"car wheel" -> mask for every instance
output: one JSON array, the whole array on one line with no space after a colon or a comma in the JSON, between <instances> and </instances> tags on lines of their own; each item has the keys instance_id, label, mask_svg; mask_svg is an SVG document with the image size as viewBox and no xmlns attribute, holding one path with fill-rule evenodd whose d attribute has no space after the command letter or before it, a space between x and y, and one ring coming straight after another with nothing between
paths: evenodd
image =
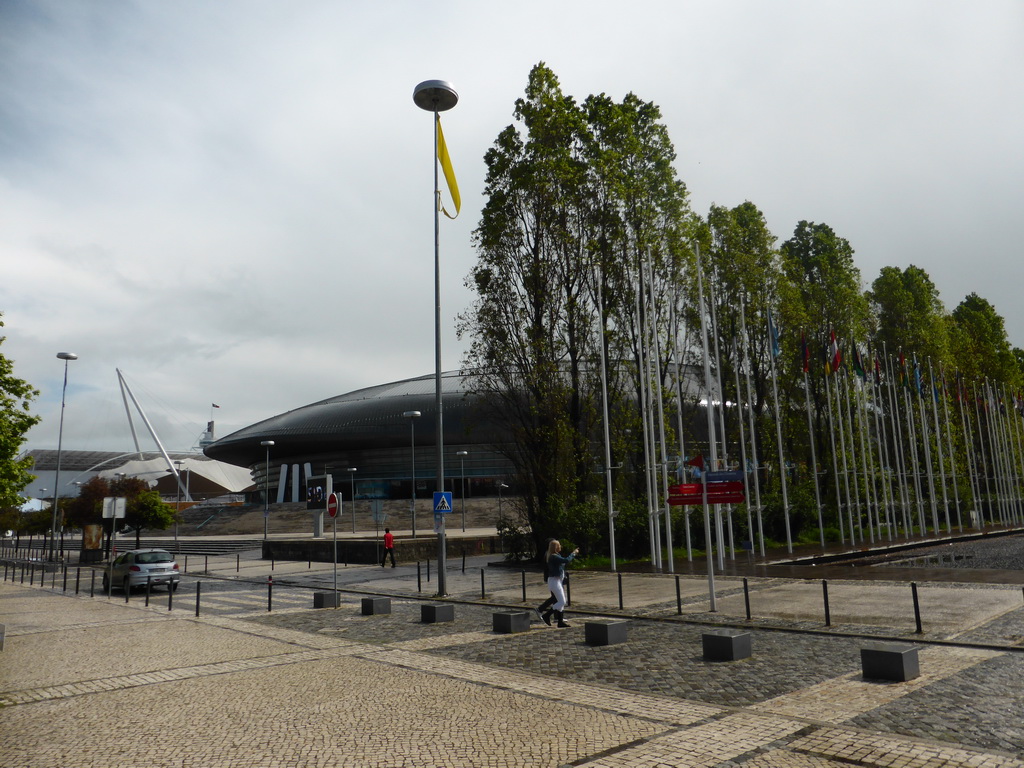
<instances>
[{"instance_id":1,"label":"car wheel","mask_svg":"<svg viewBox=\"0 0 1024 768\"><path fill-rule=\"evenodd\" d=\"M169 585L169 590L172 592L176 591L179 585L179 582L170 582Z\"/></svg>"},{"instance_id":2,"label":"car wheel","mask_svg":"<svg viewBox=\"0 0 1024 768\"><path fill-rule=\"evenodd\" d=\"M130 594L131 590L130 579L127 575L123 580L122 587L125 594Z\"/></svg>"},{"instance_id":3,"label":"car wheel","mask_svg":"<svg viewBox=\"0 0 1024 768\"><path fill-rule=\"evenodd\" d=\"M109 579L108 575L104 572L102 579L102 589L105 593L109 591Z\"/></svg>"}]
</instances>

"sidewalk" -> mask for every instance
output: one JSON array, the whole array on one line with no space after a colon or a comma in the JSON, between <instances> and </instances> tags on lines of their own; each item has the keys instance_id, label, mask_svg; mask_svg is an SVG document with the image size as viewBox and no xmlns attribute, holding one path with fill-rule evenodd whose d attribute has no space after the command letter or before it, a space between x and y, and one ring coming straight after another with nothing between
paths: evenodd
<instances>
[{"instance_id":1,"label":"sidewalk","mask_svg":"<svg viewBox=\"0 0 1024 768\"><path fill-rule=\"evenodd\" d=\"M1019 588L971 584L920 584L924 633L917 636L907 584L831 582L832 627L823 624L821 582L748 577L752 621L746 622L742 578L716 578L717 612L710 612L706 577L679 577L683 615L679 617L674 575L623 574L623 610L619 609L618 575L573 573L571 630L549 629L535 620L529 632L502 636L491 631L492 613L538 602L546 595L538 573L526 574L528 604L522 604L522 573L512 569L450 563L446 584L457 615L453 623L423 624L419 614L437 581L417 583L415 565L339 567L342 607L313 611L310 591L333 585L334 566L314 563L266 564L240 558L211 558L210 575L192 571L175 598L175 608L70 593L0 581L0 622L6 625L6 648L0 655L0 768L142 766L225 768L325 766L688 766L912 766L1024 766L1024 698L1019 684L1024 668L1024 607ZM858 651L872 635L919 641L922 677L902 684L863 680ZM754 654L741 662L704 662L700 636L709 623L750 627ZM626 644L594 648L583 641L587 614L621 614L631 618ZM367 593L392 595L392 614L363 617L358 600ZM210 606L196 619L187 595L192 577L207 579ZM276 609L268 613L261 582L274 575ZM486 600L481 600L480 569L484 573Z\"/></svg>"}]
</instances>

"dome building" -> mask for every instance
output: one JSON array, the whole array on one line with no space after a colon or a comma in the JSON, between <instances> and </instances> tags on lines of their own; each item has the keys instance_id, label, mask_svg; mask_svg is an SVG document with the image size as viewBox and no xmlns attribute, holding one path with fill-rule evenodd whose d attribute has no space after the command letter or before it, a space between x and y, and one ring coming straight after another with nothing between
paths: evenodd
<instances>
[{"instance_id":1,"label":"dome building","mask_svg":"<svg viewBox=\"0 0 1024 768\"><path fill-rule=\"evenodd\" d=\"M436 489L436 397L434 373L424 376L361 389L288 411L227 435L204 447L204 453L211 458L250 469L259 500L267 488L272 503L305 501L307 480L328 475L333 479L333 490L349 500L354 489L356 499L409 498L414 465L417 496L427 497ZM511 473L511 464L496 449L502 437L476 407L480 399L469 391L470 376L448 371L442 375L445 489L459 492L464 469L467 495L491 495ZM410 412L419 412L420 417L409 417ZM273 440L273 447L261 445Z\"/></svg>"}]
</instances>

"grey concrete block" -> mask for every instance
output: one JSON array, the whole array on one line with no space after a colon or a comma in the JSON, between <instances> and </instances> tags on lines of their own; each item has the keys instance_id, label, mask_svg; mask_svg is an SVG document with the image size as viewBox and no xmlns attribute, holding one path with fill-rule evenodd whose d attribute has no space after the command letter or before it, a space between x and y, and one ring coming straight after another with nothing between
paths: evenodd
<instances>
[{"instance_id":1,"label":"grey concrete block","mask_svg":"<svg viewBox=\"0 0 1024 768\"><path fill-rule=\"evenodd\" d=\"M339 593L333 592L315 592L313 595L313 606L315 609L326 608L336 608L340 606L341 602L341 597Z\"/></svg>"},{"instance_id":2,"label":"grey concrete block","mask_svg":"<svg viewBox=\"0 0 1024 768\"><path fill-rule=\"evenodd\" d=\"M530 627L530 614L526 612L501 612L493 614L492 625L494 633L515 633L528 631Z\"/></svg>"},{"instance_id":3,"label":"grey concrete block","mask_svg":"<svg viewBox=\"0 0 1024 768\"><path fill-rule=\"evenodd\" d=\"M424 623L433 623L454 621L454 605L450 604L425 604L421 606L421 621Z\"/></svg>"},{"instance_id":4,"label":"grey concrete block","mask_svg":"<svg viewBox=\"0 0 1024 768\"><path fill-rule=\"evenodd\" d=\"M752 655L751 636L749 632L732 629L721 629L702 633L703 659L713 661L732 661L750 657Z\"/></svg>"},{"instance_id":5,"label":"grey concrete block","mask_svg":"<svg viewBox=\"0 0 1024 768\"><path fill-rule=\"evenodd\" d=\"M920 672L917 647L895 643L878 642L868 644L861 648L862 673L864 678L904 682L920 676Z\"/></svg>"},{"instance_id":6,"label":"grey concrete block","mask_svg":"<svg viewBox=\"0 0 1024 768\"><path fill-rule=\"evenodd\" d=\"M589 645L596 645L600 646L617 644L626 642L628 622L625 620L606 619L586 621L584 625L585 635L585 642Z\"/></svg>"},{"instance_id":7,"label":"grey concrete block","mask_svg":"<svg viewBox=\"0 0 1024 768\"><path fill-rule=\"evenodd\" d=\"M362 615L391 614L391 599L387 597L363 597L361 601Z\"/></svg>"}]
</instances>

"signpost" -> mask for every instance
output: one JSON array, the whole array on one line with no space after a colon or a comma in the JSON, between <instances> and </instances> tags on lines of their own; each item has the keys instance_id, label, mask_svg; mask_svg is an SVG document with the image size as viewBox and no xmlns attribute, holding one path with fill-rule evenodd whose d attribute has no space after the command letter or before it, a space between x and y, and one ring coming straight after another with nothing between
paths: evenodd
<instances>
[{"instance_id":1,"label":"signpost","mask_svg":"<svg viewBox=\"0 0 1024 768\"><path fill-rule=\"evenodd\" d=\"M745 500L743 482L727 481L729 482L707 482L707 504L741 503ZM683 505L698 505L703 503L703 488L701 483L685 483L669 487L669 504L674 506Z\"/></svg>"},{"instance_id":2,"label":"signpost","mask_svg":"<svg viewBox=\"0 0 1024 768\"><path fill-rule=\"evenodd\" d=\"M337 519L340 511L341 501L337 493L332 493L328 496L327 503L327 512L333 523L333 581L335 594L334 601L335 608L337 605L338 574L337 571Z\"/></svg>"}]
</instances>

